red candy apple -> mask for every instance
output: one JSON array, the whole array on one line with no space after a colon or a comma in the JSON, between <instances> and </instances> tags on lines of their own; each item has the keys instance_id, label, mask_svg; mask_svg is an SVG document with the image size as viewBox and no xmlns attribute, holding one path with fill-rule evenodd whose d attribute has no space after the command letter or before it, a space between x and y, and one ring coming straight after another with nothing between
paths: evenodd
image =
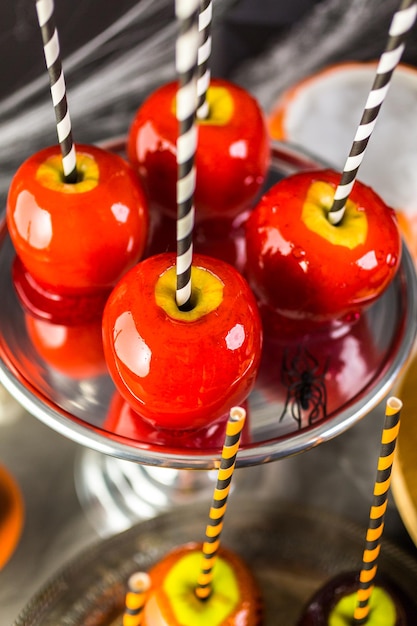
<instances>
[{"instance_id":1,"label":"red candy apple","mask_svg":"<svg viewBox=\"0 0 417 626\"><path fill-rule=\"evenodd\" d=\"M396 274L401 258L401 241L395 214L372 189L356 181L347 204L343 218L339 224L333 226L328 219L328 213L332 205L335 190L341 175L329 169L291 175L273 186L262 198L246 223L247 257L247 273L250 283L262 306L279 314L284 319L295 321L304 320L320 323L355 315L366 306L372 304L386 289Z\"/></svg>"},{"instance_id":2,"label":"red candy apple","mask_svg":"<svg viewBox=\"0 0 417 626\"><path fill-rule=\"evenodd\" d=\"M225 437L225 425L230 413L226 415L224 420L220 420L198 430L187 430L180 432L173 430L156 428L136 413L116 390L111 400L106 418L103 423L103 428L109 432L147 446L162 446L166 449L177 450L184 449L221 451ZM250 416L248 403L244 402L241 406L246 411L246 417L240 440L240 447L247 445L250 441Z\"/></svg>"},{"instance_id":3,"label":"red candy apple","mask_svg":"<svg viewBox=\"0 0 417 626\"><path fill-rule=\"evenodd\" d=\"M207 93L209 112L207 119L198 120L198 144L195 163L197 175L195 197L196 221L220 217L233 218L252 202L264 181L270 158L269 140L263 114L255 99L245 90L225 80L213 79ZM157 89L138 110L131 126L128 139L128 154L130 162L136 167L147 189L151 203L172 216L176 216L176 184L177 178L176 145L178 133L178 122L176 118L176 102L177 82L172 82Z\"/></svg>"},{"instance_id":4,"label":"red candy apple","mask_svg":"<svg viewBox=\"0 0 417 626\"><path fill-rule=\"evenodd\" d=\"M202 552L202 544L188 543L173 549L150 569L149 574L151 581L143 612L142 626L260 626L263 622L263 601L260 589L254 575L244 561L233 551L220 547L213 569L212 594L205 600L198 599L195 593L196 581L201 570Z\"/></svg>"},{"instance_id":5,"label":"red candy apple","mask_svg":"<svg viewBox=\"0 0 417 626\"><path fill-rule=\"evenodd\" d=\"M175 254L166 253L150 257L138 264L125 275L112 292L104 310L103 321L104 350L110 373L120 393L136 412L157 428L197 430L222 417L234 406L242 403L253 388L261 354L261 324L254 296L245 280L231 265L209 257L195 255L192 270L192 308L187 311L178 309L175 298L176 281Z\"/></svg>"},{"instance_id":6,"label":"red candy apple","mask_svg":"<svg viewBox=\"0 0 417 626\"><path fill-rule=\"evenodd\" d=\"M41 359L56 371L72 379L79 380L105 375L108 373L102 344L101 321L99 317L91 321L70 325L59 324L33 316L29 312L25 312L25 321L28 334L32 344Z\"/></svg>"},{"instance_id":7,"label":"red candy apple","mask_svg":"<svg viewBox=\"0 0 417 626\"><path fill-rule=\"evenodd\" d=\"M61 154L58 145L43 149L26 160L17 171L11 183L7 203L7 222L11 238L24 270L30 275L24 279L41 292L73 296L96 294L104 290L110 290L121 276L138 261L144 251L148 227L148 216L145 196L137 175L128 163L119 156L97 147L76 145L78 180L73 184L64 183Z\"/></svg>"}]
</instances>

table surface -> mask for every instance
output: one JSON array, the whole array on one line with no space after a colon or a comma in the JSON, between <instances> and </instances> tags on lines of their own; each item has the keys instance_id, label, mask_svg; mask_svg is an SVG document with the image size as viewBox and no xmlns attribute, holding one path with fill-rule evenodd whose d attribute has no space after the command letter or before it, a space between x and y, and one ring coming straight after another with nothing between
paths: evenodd
<instances>
[{"instance_id":1,"label":"table surface","mask_svg":"<svg viewBox=\"0 0 417 626\"><path fill-rule=\"evenodd\" d=\"M14 477L22 490L26 511L25 524L20 543L12 557L0 573L0 621L2 625L11 624L31 597L52 575L85 547L101 539L97 529L92 525L90 511L83 509L77 496L74 474L74 470L83 452L80 446L58 434L12 403L14 417L0 420L0 461ZM380 436L385 408L383 403L350 429L338 437L302 454L262 466L260 490L262 497L306 504L337 515L366 527L369 513L380 445ZM391 495L386 518L385 536L417 559L417 550L409 537L399 516ZM241 474L237 489L244 494L245 484ZM239 472L250 472L260 468L241 468Z\"/></svg>"}]
</instances>

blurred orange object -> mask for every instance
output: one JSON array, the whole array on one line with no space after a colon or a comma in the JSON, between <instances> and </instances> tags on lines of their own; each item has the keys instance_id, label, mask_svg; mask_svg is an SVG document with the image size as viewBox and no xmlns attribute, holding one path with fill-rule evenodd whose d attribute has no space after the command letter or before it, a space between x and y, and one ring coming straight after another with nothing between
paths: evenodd
<instances>
[{"instance_id":1,"label":"blurred orange object","mask_svg":"<svg viewBox=\"0 0 417 626\"><path fill-rule=\"evenodd\" d=\"M5 565L12 555L19 541L23 527L24 517L24 510L23 499L18 485L6 469L0 465L0 570Z\"/></svg>"},{"instance_id":2,"label":"blurred orange object","mask_svg":"<svg viewBox=\"0 0 417 626\"><path fill-rule=\"evenodd\" d=\"M269 129L272 137L303 148L336 169L343 169L375 77L376 62L346 62L327 67L314 75L305 78L284 92L273 107L268 118ZM383 104L358 174L358 180L370 186L391 206L397 210L402 233L414 259L417 264L417 150L417 69L401 63L395 70L388 93Z\"/></svg>"}]
</instances>

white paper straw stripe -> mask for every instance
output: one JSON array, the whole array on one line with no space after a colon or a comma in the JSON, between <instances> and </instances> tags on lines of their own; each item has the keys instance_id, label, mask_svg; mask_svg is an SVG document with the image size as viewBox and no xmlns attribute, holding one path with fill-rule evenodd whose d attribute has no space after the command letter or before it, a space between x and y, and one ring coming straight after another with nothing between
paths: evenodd
<instances>
[{"instance_id":1,"label":"white paper straw stripe","mask_svg":"<svg viewBox=\"0 0 417 626\"><path fill-rule=\"evenodd\" d=\"M194 193L195 188L196 174L194 166L186 175L177 182L177 199L181 204L192 198ZM183 219L187 215L181 215L178 219Z\"/></svg>"},{"instance_id":2,"label":"white paper straw stripe","mask_svg":"<svg viewBox=\"0 0 417 626\"><path fill-rule=\"evenodd\" d=\"M57 125L57 132L59 141L61 142L65 141L71 130L71 125L70 118L68 110L66 114L64 117Z\"/></svg>"},{"instance_id":3,"label":"white paper straw stripe","mask_svg":"<svg viewBox=\"0 0 417 626\"><path fill-rule=\"evenodd\" d=\"M348 171L352 171L356 169L360 166L362 159L362 155L357 155L355 156L349 156L346 162L345 166L345 170Z\"/></svg>"},{"instance_id":4,"label":"white paper straw stripe","mask_svg":"<svg viewBox=\"0 0 417 626\"><path fill-rule=\"evenodd\" d=\"M198 11L200 2L197 0L178 0L175 4L175 14L178 19L182 21L185 21L194 15Z\"/></svg>"},{"instance_id":5,"label":"white paper straw stripe","mask_svg":"<svg viewBox=\"0 0 417 626\"><path fill-rule=\"evenodd\" d=\"M397 49L382 54L377 70L378 74L382 74L390 72L396 67L399 62L405 47L404 45L400 45Z\"/></svg>"},{"instance_id":6,"label":"white paper straw stripe","mask_svg":"<svg viewBox=\"0 0 417 626\"><path fill-rule=\"evenodd\" d=\"M61 73L55 84L51 85L51 90L52 100L55 107L65 96L66 94L66 88L64 76L61 69Z\"/></svg>"},{"instance_id":7,"label":"white paper straw stripe","mask_svg":"<svg viewBox=\"0 0 417 626\"><path fill-rule=\"evenodd\" d=\"M208 2L202 9L200 12L199 17L199 30L202 31L211 25L212 19L212 2Z\"/></svg>"},{"instance_id":8,"label":"white paper straw stripe","mask_svg":"<svg viewBox=\"0 0 417 626\"><path fill-rule=\"evenodd\" d=\"M177 41L176 46L176 68L178 73L184 73L194 69L196 61L195 56L191 51L198 50L199 35L198 30L195 24L190 31L184 34L182 38Z\"/></svg>"},{"instance_id":9,"label":"white paper straw stripe","mask_svg":"<svg viewBox=\"0 0 417 626\"><path fill-rule=\"evenodd\" d=\"M58 37L56 29L53 34L51 39L44 45L44 51L46 63L48 69L52 67L57 62L60 52Z\"/></svg>"},{"instance_id":10,"label":"white paper straw stripe","mask_svg":"<svg viewBox=\"0 0 417 626\"><path fill-rule=\"evenodd\" d=\"M354 142L359 142L369 138L373 131L374 127L376 123L376 119L374 119L374 120L368 123L360 125L357 130L354 140Z\"/></svg>"},{"instance_id":11,"label":"white paper straw stripe","mask_svg":"<svg viewBox=\"0 0 417 626\"><path fill-rule=\"evenodd\" d=\"M189 248L188 250L181 255L179 255L177 260L179 273L182 274L186 272L192 261L192 248Z\"/></svg>"},{"instance_id":12,"label":"white paper straw stripe","mask_svg":"<svg viewBox=\"0 0 417 626\"><path fill-rule=\"evenodd\" d=\"M54 5L52 0L45 0L42 2L36 2L36 8L38 17L38 21L41 28L49 21L53 14L54 9Z\"/></svg>"},{"instance_id":13,"label":"white paper straw stripe","mask_svg":"<svg viewBox=\"0 0 417 626\"><path fill-rule=\"evenodd\" d=\"M193 76L189 83L185 85L178 90L176 99L177 105L177 119L181 122L186 121L195 115L197 99L196 88L197 81L196 76Z\"/></svg>"},{"instance_id":14,"label":"white paper straw stripe","mask_svg":"<svg viewBox=\"0 0 417 626\"><path fill-rule=\"evenodd\" d=\"M177 143L178 157L178 162L183 163L194 157L197 146L197 130L195 125L193 124L183 135L178 137Z\"/></svg>"},{"instance_id":15,"label":"white paper straw stripe","mask_svg":"<svg viewBox=\"0 0 417 626\"><path fill-rule=\"evenodd\" d=\"M366 109L376 107L382 103L386 95L390 85L388 82L387 84L380 88L370 92L365 107L366 105Z\"/></svg>"},{"instance_id":16,"label":"white paper straw stripe","mask_svg":"<svg viewBox=\"0 0 417 626\"><path fill-rule=\"evenodd\" d=\"M336 226L343 218L345 204L354 184L356 176L363 159L368 142L374 128L379 111L387 93L393 72L400 61L405 45L404 39L414 24L416 18L417 8L417 0L402 0L401 6L393 16L390 27L388 40L384 51L381 56L377 67L375 79L366 103L360 123L358 128L338 186L334 198L333 205L329 213L329 221Z\"/></svg>"},{"instance_id":17,"label":"white paper straw stripe","mask_svg":"<svg viewBox=\"0 0 417 626\"><path fill-rule=\"evenodd\" d=\"M200 47L198 51L198 64L201 65L206 62L210 58L211 52L211 46L212 42L211 37L209 37L206 42L203 43Z\"/></svg>"},{"instance_id":18,"label":"white paper straw stripe","mask_svg":"<svg viewBox=\"0 0 417 626\"><path fill-rule=\"evenodd\" d=\"M191 285L188 281L184 287L179 287L176 292L177 301L187 303L191 298Z\"/></svg>"},{"instance_id":19,"label":"white paper straw stripe","mask_svg":"<svg viewBox=\"0 0 417 626\"><path fill-rule=\"evenodd\" d=\"M75 149L74 145L72 145L68 154L63 157L63 167L64 171L70 171L70 169L75 161L76 158Z\"/></svg>"},{"instance_id":20,"label":"white paper straw stripe","mask_svg":"<svg viewBox=\"0 0 417 626\"><path fill-rule=\"evenodd\" d=\"M340 184L335 193L335 199L340 199L345 197L349 195L353 187L354 181L349 182L351 183L341 185Z\"/></svg>"},{"instance_id":21,"label":"white paper straw stripe","mask_svg":"<svg viewBox=\"0 0 417 626\"><path fill-rule=\"evenodd\" d=\"M399 11L395 14L391 24L389 34L394 37L399 36L409 31L412 27L416 18L417 10L417 5L412 5L406 9Z\"/></svg>"},{"instance_id":22,"label":"white paper straw stripe","mask_svg":"<svg viewBox=\"0 0 417 626\"><path fill-rule=\"evenodd\" d=\"M210 72L206 72L203 76L198 79L198 85L197 90L198 88L198 93L202 94L200 93L206 92L209 87L210 81Z\"/></svg>"},{"instance_id":23,"label":"white paper straw stripe","mask_svg":"<svg viewBox=\"0 0 417 626\"><path fill-rule=\"evenodd\" d=\"M177 235L180 240L184 239L192 234L193 229L194 225L194 206L191 211L185 216L177 221Z\"/></svg>"},{"instance_id":24,"label":"white paper straw stripe","mask_svg":"<svg viewBox=\"0 0 417 626\"><path fill-rule=\"evenodd\" d=\"M54 21L54 5L53 0L36 0L36 7L43 43L45 59L49 75L52 100L54 108L57 126L57 133L62 155L62 162L64 175L66 182L75 182L77 177L76 164L76 155L72 138L71 122L67 104L65 83L60 56L59 38Z\"/></svg>"}]
</instances>

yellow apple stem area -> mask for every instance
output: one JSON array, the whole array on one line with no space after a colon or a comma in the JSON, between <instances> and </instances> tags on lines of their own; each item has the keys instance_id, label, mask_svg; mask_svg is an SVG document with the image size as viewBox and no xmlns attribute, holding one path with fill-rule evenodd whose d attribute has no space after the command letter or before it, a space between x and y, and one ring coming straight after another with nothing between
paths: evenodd
<instances>
[{"instance_id":1,"label":"yellow apple stem area","mask_svg":"<svg viewBox=\"0 0 417 626\"><path fill-rule=\"evenodd\" d=\"M366 241L368 229L368 221L365 211L359 211L356 204L348 199L346 203L343 218L336 224L332 224L329 219L329 214L333 204L335 190L333 186L323 181L316 181L310 185L302 210L301 219L308 229L335 245L343 246L351 250Z\"/></svg>"},{"instance_id":2,"label":"yellow apple stem area","mask_svg":"<svg viewBox=\"0 0 417 626\"><path fill-rule=\"evenodd\" d=\"M234 113L234 101L230 92L226 87L214 86L210 85L206 94L207 110L208 112L206 116L202 118L198 117L197 120L198 124L206 124L223 126L228 124L232 118ZM176 99L174 98L172 106L172 111L175 116L176 114Z\"/></svg>"},{"instance_id":3,"label":"yellow apple stem area","mask_svg":"<svg viewBox=\"0 0 417 626\"><path fill-rule=\"evenodd\" d=\"M62 159L61 155L53 155L47 158L38 168L36 174L36 178L43 186L53 190L71 194L89 191L97 186L99 181L99 168L95 160L87 154L77 153L77 160L76 164L77 170L77 178L75 182L66 182L62 164Z\"/></svg>"},{"instance_id":4,"label":"yellow apple stem area","mask_svg":"<svg viewBox=\"0 0 417 626\"><path fill-rule=\"evenodd\" d=\"M163 309L168 316L175 320L189 322L195 321L215 310L221 304L223 297L224 283L210 271L205 268L193 266L191 270L191 279L192 289L190 305L186 311L178 307L176 300L176 268L172 267L165 271L158 279L155 289L155 300L157 305Z\"/></svg>"},{"instance_id":5,"label":"yellow apple stem area","mask_svg":"<svg viewBox=\"0 0 417 626\"><path fill-rule=\"evenodd\" d=\"M395 626L396 622L396 611L394 603L388 593L382 588L377 586L373 589L370 601L370 608L368 618L366 622L367 626ZM338 601L329 616L329 626L353 626L353 616L357 602L357 593L353 593L343 597L342 599Z\"/></svg>"},{"instance_id":6,"label":"yellow apple stem area","mask_svg":"<svg viewBox=\"0 0 417 626\"><path fill-rule=\"evenodd\" d=\"M164 590L170 600L172 608L178 622L183 626L220 626L235 609L240 599L239 585L232 567L220 556L216 562L215 577L215 591L205 600L201 600L194 594L195 584L195 573L199 568L201 560L201 553L197 551L183 556L172 568L167 575L164 582Z\"/></svg>"}]
</instances>

